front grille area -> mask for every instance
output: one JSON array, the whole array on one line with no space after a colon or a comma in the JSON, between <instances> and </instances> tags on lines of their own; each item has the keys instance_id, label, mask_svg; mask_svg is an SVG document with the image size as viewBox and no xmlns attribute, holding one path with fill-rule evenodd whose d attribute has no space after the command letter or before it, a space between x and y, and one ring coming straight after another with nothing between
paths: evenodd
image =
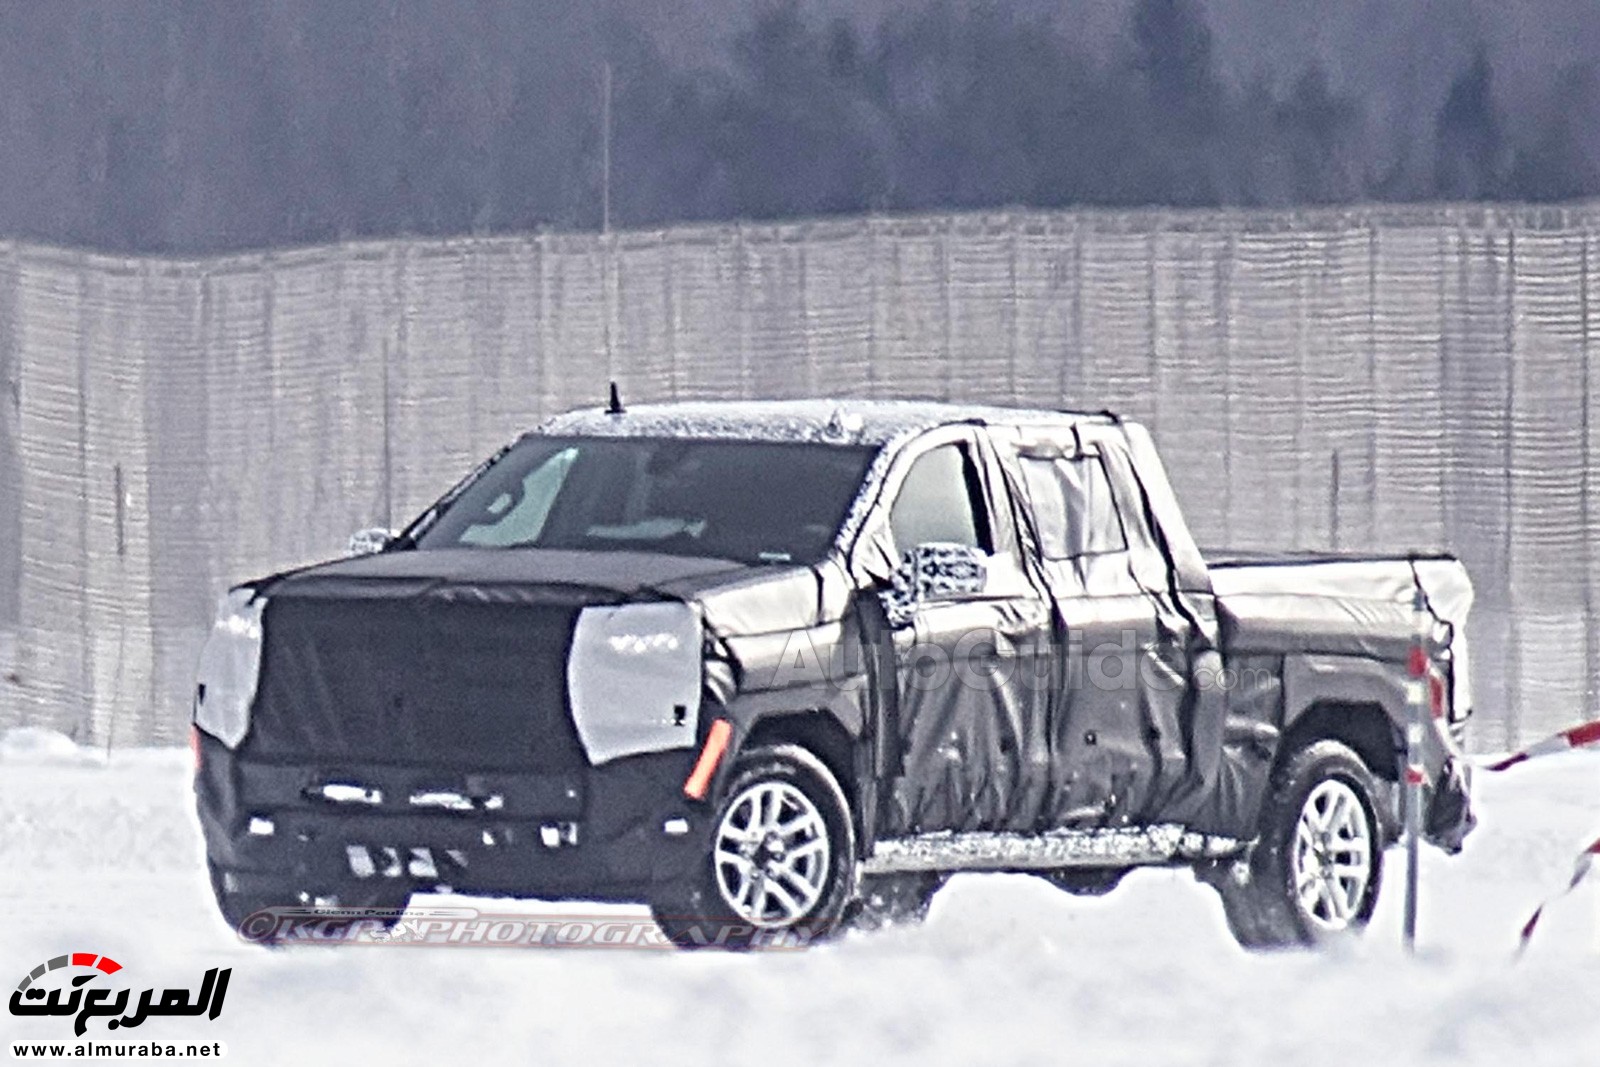
<instances>
[{"instance_id":1,"label":"front grille area","mask_svg":"<svg viewBox=\"0 0 1600 1067\"><path fill-rule=\"evenodd\" d=\"M336 765L339 761L461 768L493 768L554 773L582 767L586 763L568 712L565 661L578 610L575 606L420 595L339 599L290 596L269 601L265 614L261 680L245 748L251 757Z\"/></svg>"}]
</instances>

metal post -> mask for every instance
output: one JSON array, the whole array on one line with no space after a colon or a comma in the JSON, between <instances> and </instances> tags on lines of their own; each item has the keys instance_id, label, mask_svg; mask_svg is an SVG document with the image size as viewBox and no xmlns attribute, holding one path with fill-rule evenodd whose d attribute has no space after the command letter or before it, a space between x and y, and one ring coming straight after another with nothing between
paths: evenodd
<instances>
[{"instance_id":1,"label":"metal post","mask_svg":"<svg viewBox=\"0 0 1600 1067\"><path fill-rule=\"evenodd\" d=\"M612 129L612 67L609 61L603 64L602 75L602 234L609 234L611 227L611 151Z\"/></svg>"},{"instance_id":2,"label":"metal post","mask_svg":"<svg viewBox=\"0 0 1600 1067\"><path fill-rule=\"evenodd\" d=\"M1426 777L1423 750L1424 733L1429 715L1430 660L1426 647L1428 620L1425 596L1419 581L1414 593L1413 608L1415 627L1409 661L1408 709L1409 717L1406 732L1405 808L1406 856L1406 886L1403 933L1404 946L1408 952L1414 952L1417 928L1420 846L1423 827L1423 787Z\"/></svg>"},{"instance_id":3,"label":"metal post","mask_svg":"<svg viewBox=\"0 0 1600 1067\"><path fill-rule=\"evenodd\" d=\"M1340 503L1341 475L1340 452L1336 448L1331 455L1329 506L1329 516L1331 548L1336 551L1342 549Z\"/></svg>"},{"instance_id":4,"label":"metal post","mask_svg":"<svg viewBox=\"0 0 1600 1067\"><path fill-rule=\"evenodd\" d=\"M393 499L393 464L391 414L392 409L390 357L392 348L387 338L381 344L382 360L382 371L381 408L384 529L395 530Z\"/></svg>"},{"instance_id":5,"label":"metal post","mask_svg":"<svg viewBox=\"0 0 1600 1067\"><path fill-rule=\"evenodd\" d=\"M89 439L90 427L90 332L82 327L82 320L93 301L103 295L98 291L91 292L90 271L86 264L86 254L80 254L77 264L78 282L76 314L80 317L76 340L77 434L76 486L80 495L76 505L78 572L79 586L74 592L78 610L78 673L76 694L79 718L73 729L72 738L82 744L94 736L94 673L92 654L91 594L94 590L91 561L90 524L91 501L94 495L90 485Z\"/></svg>"}]
</instances>

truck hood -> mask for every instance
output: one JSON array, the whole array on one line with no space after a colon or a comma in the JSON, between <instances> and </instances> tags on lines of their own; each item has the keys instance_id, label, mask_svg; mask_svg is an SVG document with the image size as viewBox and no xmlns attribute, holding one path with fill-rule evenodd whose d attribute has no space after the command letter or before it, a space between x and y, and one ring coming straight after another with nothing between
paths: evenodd
<instances>
[{"instance_id":1,"label":"truck hood","mask_svg":"<svg viewBox=\"0 0 1600 1067\"><path fill-rule=\"evenodd\" d=\"M198 678L197 723L267 759L471 768L500 767L555 774L633 754L690 748L696 740L702 690L702 634L731 641L810 626L818 614L820 575L808 566L764 566L651 553L455 549L390 552L321 565L259 581L231 598L256 622L220 621Z\"/></svg>"},{"instance_id":2,"label":"truck hood","mask_svg":"<svg viewBox=\"0 0 1600 1067\"><path fill-rule=\"evenodd\" d=\"M257 591L269 597L356 601L421 597L500 603L612 604L673 599L700 605L708 630L721 637L763 635L814 626L819 613L820 579L812 566L753 565L722 559L639 552L601 552L536 549L503 550L443 549L388 552L323 564L257 583Z\"/></svg>"},{"instance_id":3,"label":"truck hood","mask_svg":"<svg viewBox=\"0 0 1600 1067\"><path fill-rule=\"evenodd\" d=\"M452 587L468 592L474 589L504 593L517 589L567 589L580 596L586 591L601 602L678 594L671 589L681 583L715 586L718 578L734 581L754 568L736 561L640 552L595 552L542 549L495 550L481 549L442 549L387 552L328 563L282 575L258 584L258 591L272 597L303 596L337 599L363 599L378 595L402 595Z\"/></svg>"}]
</instances>

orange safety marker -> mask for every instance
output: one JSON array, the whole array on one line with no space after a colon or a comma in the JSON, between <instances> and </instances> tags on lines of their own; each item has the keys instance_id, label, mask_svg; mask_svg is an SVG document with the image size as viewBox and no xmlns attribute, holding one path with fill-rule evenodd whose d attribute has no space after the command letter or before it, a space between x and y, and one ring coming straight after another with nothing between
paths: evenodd
<instances>
[{"instance_id":1,"label":"orange safety marker","mask_svg":"<svg viewBox=\"0 0 1600 1067\"><path fill-rule=\"evenodd\" d=\"M703 749L683 788L684 794L691 799L700 800L704 798L713 776L725 753L732 736L732 726L727 720L719 718L711 724Z\"/></svg>"}]
</instances>

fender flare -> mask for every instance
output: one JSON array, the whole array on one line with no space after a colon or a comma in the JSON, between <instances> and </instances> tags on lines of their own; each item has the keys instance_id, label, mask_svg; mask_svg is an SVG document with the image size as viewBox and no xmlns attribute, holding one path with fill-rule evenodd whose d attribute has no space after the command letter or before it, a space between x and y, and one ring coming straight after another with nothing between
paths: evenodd
<instances>
[{"instance_id":1,"label":"fender flare","mask_svg":"<svg viewBox=\"0 0 1600 1067\"><path fill-rule=\"evenodd\" d=\"M1382 709L1398 744L1403 738L1408 715L1407 696L1402 666L1360 656L1325 654L1294 654L1285 657L1283 672L1284 682L1284 734L1315 707L1328 704L1371 705Z\"/></svg>"}]
</instances>

